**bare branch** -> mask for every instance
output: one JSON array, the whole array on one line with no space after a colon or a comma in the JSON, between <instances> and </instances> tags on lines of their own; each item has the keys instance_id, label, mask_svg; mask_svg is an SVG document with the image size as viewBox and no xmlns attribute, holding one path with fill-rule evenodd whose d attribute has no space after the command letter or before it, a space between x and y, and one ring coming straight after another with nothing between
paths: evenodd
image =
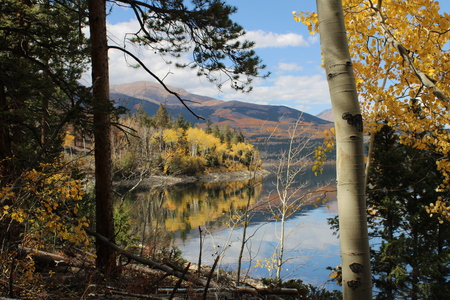
<instances>
[{"instance_id":1,"label":"bare branch","mask_svg":"<svg viewBox=\"0 0 450 300\"><path fill-rule=\"evenodd\" d=\"M136 56L132 53L121 47L110 45L112 46L108 46L109 49L116 49L121 51L129 55L134 59L143 67L145 71L158 81L164 88L167 92L175 96L185 107L188 111L198 119L204 120L204 118L200 116L195 113L189 108L185 102L195 102L190 100L184 99L181 98L178 93L174 92L168 88L162 80L155 74Z\"/></svg>"}]
</instances>

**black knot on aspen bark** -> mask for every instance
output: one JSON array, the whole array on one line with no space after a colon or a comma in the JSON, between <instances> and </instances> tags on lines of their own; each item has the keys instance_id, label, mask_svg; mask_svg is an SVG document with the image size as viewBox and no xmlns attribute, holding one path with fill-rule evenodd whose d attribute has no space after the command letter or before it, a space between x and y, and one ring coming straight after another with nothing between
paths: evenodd
<instances>
[{"instance_id":1,"label":"black knot on aspen bark","mask_svg":"<svg viewBox=\"0 0 450 300\"><path fill-rule=\"evenodd\" d=\"M349 267L350 268L352 272L357 273L361 273L363 270L363 265L359 263L353 262L355 263L350 264Z\"/></svg>"},{"instance_id":2,"label":"black knot on aspen bark","mask_svg":"<svg viewBox=\"0 0 450 300\"><path fill-rule=\"evenodd\" d=\"M350 289L354 290L358 288L360 285L361 287L361 282L356 280L350 280L352 281L348 281L347 284Z\"/></svg>"},{"instance_id":3,"label":"black knot on aspen bark","mask_svg":"<svg viewBox=\"0 0 450 300\"><path fill-rule=\"evenodd\" d=\"M344 112L342 116L342 119L346 120L349 125L356 127L356 128L359 132L363 132L363 121L362 116L361 114L357 114L353 115L348 112Z\"/></svg>"}]
</instances>

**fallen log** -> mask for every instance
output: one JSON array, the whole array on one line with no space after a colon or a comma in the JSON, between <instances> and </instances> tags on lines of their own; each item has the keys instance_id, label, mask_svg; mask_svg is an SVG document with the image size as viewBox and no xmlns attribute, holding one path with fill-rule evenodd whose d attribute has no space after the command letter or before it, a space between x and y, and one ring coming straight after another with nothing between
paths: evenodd
<instances>
[{"instance_id":1,"label":"fallen log","mask_svg":"<svg viewBox=\"0 0 450 300\"><path fill-rule=\"evenodd\" d=\"M123 249L105 237L90 229L84 226L83 227L86 233L96 238L101 242L110 247L122 255L132 260L159 270L168 274L204 287L205 288L201 289L204 294L212 292L216 292L249 293L256 295L298 295L298 290L294 288L258 288L243 286L222 288L216 283L210 281L212 273L211 275L210 273L207 279L200 278L192 275L185 271L188 269L183 270L176 266L165 260L166 264L162 264L136 255ZM75 221L70 219L66 216L61 214L61 216L73 223L78 223ZM177 292L178 293L184 289L178 289ZM173 287L170 291L173 292ZM211 271L213 272L214 268Z\"/></svg>"},{"instance_id":2,"label":"fallen log","mask_svg":"<svg viewBox=\"0 0 450 300\"><path fill-rule=\"evenodd\" d=\"M162 271L166 273L196 284L203 286L207 286L207 280L193 276L188 273L184 274L183 273L168 266L136 255L119 247L119 246L112 242L108 239L94 231L93 231L88 228L83 228L87 233L95 237L103 243L110 247L119 253L119 254L124 256L139 263L150 266L154 268ZM220 287L215 283L208 284L213 287Z\"/></svg>"},{"instance_id":3,"label":"fallen log","mask_svg":"<svg viewBox=\"0 0 450 300\"><path fill-rule=\"evenodd\" d=\"M92 230L85 226L83 228L87 234L97 238L97 240L111 248L116 251L121 255L135 261L159 270L165 272L165 273L202 286L207 286L208 284L207 280L192 275L188 273L184 274L180 271L174 269L168 266L136 255L128 251L121 248L107 238L100 234ZM59 216L65 219L69 222L73 224L78 224L78 221L74 220L63 214L56 212ZM214 287L220 287L215 283L209 283L209 286Z\"/></svg>"},{"instance_id":4,"label":"fallen log","mask_svg":"<svg viewBox=\"0 0 450 300\"><path fill-rule=\"evenodd\" d=\"M244 286L237 286L239 287L221 288L212 288L208 289L208 293L219 293L224 291L234 293L245 294L243 293L258 295L298 295L298 290L294 288L256 288ZM204 292L204 288L178 288L176 292L181 294L194 293L199 293L199 294ZM174 288L158 288L157 292L163 294L167 294L172 292Z\"/></svg>"},{"instance_id":5,"label":"fallen log","mask_svg":"<svg viewBox=\"0 0 450 300\"><path fill-rule=\"evenodd\" d=\"M87 268L93 268L92 264L87 262L84 260L74 257L65 256L61 255L40 250L33 249L28 247L19 246L19 250L24 253L30 255L37 264L42 267L47 267L51 268L60 267L66 267Z\"/></svg>"}]
</instances>

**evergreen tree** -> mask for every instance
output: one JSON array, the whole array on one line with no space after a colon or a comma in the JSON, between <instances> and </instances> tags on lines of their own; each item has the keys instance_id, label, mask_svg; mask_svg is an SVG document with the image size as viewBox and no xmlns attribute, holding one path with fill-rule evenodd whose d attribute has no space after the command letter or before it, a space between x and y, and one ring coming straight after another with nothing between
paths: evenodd
<instances>
[{"instance_id":1,"label":"evergreen tree","mask_svg":"<svg viewBox=\"0 0 450 300\"><path fill-rule=\"evenodd\" d=\"M135 114L137 118L140 125L142 126L151 127L149 126L154 126L154 120L150 117L149 117L147 113L142 106L139 106Z\"/></svg>"},{"instance_id":2,"label":"evergreen tree","mask_svg":"<svg viewBox=\"0 0 450 300\"><path fill-rule=\"evenodd\" d=\"M238 137L239 139L238 135L237 130L234 128L230 135L231 135L231 139L230 140L231 144L237 144L239 142Z\"/></svg>"},{"instance_id":3,"label":"evergreen tree","mask_svg":"<svg viewBox=\"0 0 450 300\"><path fill-rule=\"evenodd\" d=\"M176 120L175 124L175 128L178 128L187 129L188 125L189 124L185 121L183 116L182 113L180 113L177 120Z\"/></svg>"},{"instance_id":4,"label":"evergreen tree","mask_svg":"<svg viewBox=\"0 0 450 300\"><path fill-rule=\"evenodd\" d=\"M81 31L85 18L83 3L36 1L32 3L27 1L0 0L0 68L0 185L5 185L16 179L23 170L34 167L40 162L51 162L62 150L61 133L69 121L76 125L85 120L85 109L89 104L86 90L78 82L86 64L88 55L86 41Z\"/></svg>"},{"instance_id":5,"label":"evergreen tree","mask_svg":"<svg viewBox=\"0 0 450 300\"><path fill-rule=\"evenodd\" d=\"M228 144L231 142L232 135L229 124L227 123L226 122L221 131L221 140L224 142Z\"/></svg>"},{"instance_id":6,"label":"evergreen tree","mask_svg":"<svg viewBox=\"0 0 450 300\"><path fill-rule=\"evenodd\" d=\"M239 131L238 136L237 138L238 142L245 142L245 138L242 132L243 131Z\"/></svg>"},{"instance_id":7,"label":"evergreen tree","mask_svg":"<svg viewBox=\"0 0 450 300\"><path fill-rule=\"evenodd\" d=\"M208 134L212 134L211 123L212 122L208 119L206 122L206 127L205 132Z\"/></svg>"},{"instance_id":8,"label":"evergreen tree","mask_svg":"<svg viewBox=\"0 0 450 300\"><path fill-rule=\"evenodd\" d=\"M170 119L166 108L162 103L160 103L159 107L154 117L154 121L155 127L159 129L163 128L167 128L169 124Z\"/></svg>"},{"instance_id":9,"label":"evergreen tree","mask_svg":"<svg viewBox=\"0 0 450 300\"><path fill-rule=\"evenodd\" d=\"M222 141L224 140L222 139L220 130L217 124L215 124L212 130L212 135L217 138L218 138Z\"/></svg>"},{"instance_id":10,"label":"evergreen tree","mask_svg":"<svg viewBox=\"0 0 450 300\"><path fill-rule=\"evenodd\" d=\"M373 162L370 172L367 196L371 239L375 242L372 248L372 263L374 278L374 284L379 292L376 299L445 299L450 293L449 270L450 240L450 225L446 222L441 224L437 216L430 216L425 207L439 199L446 201L450 195L448 190L438 190L444 176L437 170L436 161L441 158L429 150L419 150L399 143L399 137L392 128L385 125L375 137Z\"/></svg>"},{"instance_id":11,"label":"evergreen tree","mask_svg":"<svg viewBox=\"0 0 450 300\"><path fill-rule=\"evenodd\" d=\"M54 221L59 231L65 231L59 226L64 223L61 218L54 213L57 206L60 213L67 214L74 205L75 191L79 191L73 184L78 175L76 168L70 169L70 176L64 173L63 168L69 169L60 157L63 150L64 135L68 124L72 124L76 128L87 127L87 115L92 101L87 89L78 83L88 61L88 49L85 38L81 30L86 24L85 2L55 1L38 0L34 1L0 0L0 195L0 207L12 209L8 214L5 209L0 220L0 269L5 270L13 265L19 252L18 246L23 245L24 239L34 239L38 245L53 229L46 225ZM58 246L61 236L54 230L54 246ZM19 212L24 212L27 218L19 219L14 217ZM61 189L74 187L74 192L61 193ZM49 178L65 180L62 186ZM32 178L26 176L31 173L37 175ZM6 196L5 191L9 191L13 196ZM10 295L14 294L11 287ZM46 201L52 201L51 205ZM14 274L18 278L22 276Z\"/></svg>"}]
</instances>

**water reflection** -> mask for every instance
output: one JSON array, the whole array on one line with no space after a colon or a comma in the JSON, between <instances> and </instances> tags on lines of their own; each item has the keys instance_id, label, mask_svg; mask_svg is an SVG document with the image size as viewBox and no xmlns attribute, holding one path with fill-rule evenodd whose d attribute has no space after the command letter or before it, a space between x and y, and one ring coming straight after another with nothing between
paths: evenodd
<instances>
[{"instance_id":1,"label":"water reflection","mask_svg":"<svg viewBox=\"0 0 450 300\"><path fill-rule=\"evenodd\" d=\"M198 183L186 185L179 185L164 189L142 190L129 195L122 206L129 214L133 222L132 234L143 237L142 243L146 244L151 240L155 240L154 236L158 231L159 239L161 234L181 237L182 241L195 232L199 226L219 228L225 225L231 215L238 214L248 205L253 205L261 199L262 179L209 184L205 183Z\"/></svg>"},{"instance_id":2,"label":"water reflection","mask_svg":"<svg viewBox=\"0 0 450 300\"><path fill-rule=\"evenodd\" d=\"M339 243L337 237L333 235L327 223L327 218L333 217L336 204L336 200L332 200L329 207L322 206L298 215L288 220L286 224L286 232L288 232L286 247L286 257L290 257L281 275L286 278L300 278L305 282L317 286L326 285L330 289L341 289L337 285L327 282L330 271L325 268L329 266L335 267L340 264ZM246 248L245 259L243 267L244 272L251 276L258 277L269 277L274 276L274 270L265 266L255 267L258 261L265 261L271 258L277 242L277 231L279 224L274 222L252 224L248 229L250 238ZM211 265L217 253L222 251L222 268L236 269L236 263L241 243L242 228L232 230L228 229L214 232L206 236L203 242L202 262ZM197 262L200 249L200 241L198 235L191 235L188 239L183 241L176 239L175 243L183 252L183 256L190 261Z\"/></svg>"},{"instance_id":3,"label":"water reflection","mask_svg":"<svg viewBox=\"0 0 450 300\"><path fill-rule=\"evenodd\" d=\"M205 235L202 252L202 263L212 264L215 254L223 252L221 266L235 269L242 238L242 227L230 228L234 216L242 214L246 207L256 207L248 231L249 238L246 248L244 267L249 275L260 277L271 277L273 270L267 265L261 268L254 268L255 264L270 258L276 246L279 225L270 214L264 214L264 205L266 197L275 189L274 178L269 177L263 180L242 181L208 184L200 183L163 189L143 190L134 193L127 198L123 205L134 222L132 233L141 236L141 243L148 246L163 242L177 246L181 249L185 258L193 262L198 259L200 248L199 227ZM285 257L290 257L282 275L300 279L315 285L323 284L328 278L329 271L324 268L328 266L335 266L339 264L339 244L337 238L333 236L326 219L336 214L336 206L333 194L327 194L330 200L327 204L318 207L312 204L303 207L290 218L286 224L287 240L287 252ZM326 165L322 175L316 176L308 172L298 180L303 183L308 182L308 188L314 188L318 185L334 184L335 172L335 165Z\"/></svg>"},{"instance_id":4,"label":"water reflection","mask_svg":"<svg viewBox=\"0 0 450 300\"><path fill-rule=\"evenodd\" d=\"M177 232L184 236L190 233L190 229L195 229L200 226L217 227L223 226L227 220L227 216L238 212L245 208L248 204L253 205L261 198L262 179L235 182L219 183L210 184L204 183L198 183L194 185L183 187L179 187L172 190L166 190L166 201L164 207L170 212L170 216L166 218L165 223L166 229L172 232Z\"/></svg>"}]
</instances>

